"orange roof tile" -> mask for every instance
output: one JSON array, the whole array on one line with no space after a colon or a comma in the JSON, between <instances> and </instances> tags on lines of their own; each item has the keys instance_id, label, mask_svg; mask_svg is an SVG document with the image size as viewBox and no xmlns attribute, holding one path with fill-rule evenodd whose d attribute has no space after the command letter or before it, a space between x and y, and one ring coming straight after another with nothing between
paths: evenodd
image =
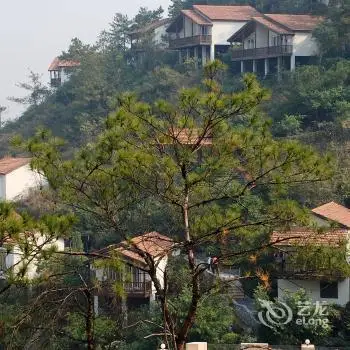
<instances>
[{"instance_id":1,"label":"orange roof tile","mask_svg":"<svg viewBox=\"0 0 350 350\"><path fill-rule=\"evenodd\" d=\"M180 12L190 19L195 23L201 25L207 25L209 26L213 24L209 21L209 20L202 16L200 14L193 10L183 10Z\"/></svg>"},{"instance_id":2,"label":"orange roof tile","mask_svg":"<svg viewBox=\"0 0 350 350\"><path fill-rule=\"evenodd\" d=\"M25 165L30 163L31 158L19 158L9 157L5 157L1 159L0 160L0 175L5 175Z\"/></svg>"},{"instance_id":3,"label":"orange roof tile","mask_svg":"<svg viewBox=\"0 0 350 350\"><path fill-rule=\"evenodd\" d=\"M256 9L250 6L230 5L225 6L211 5L193 5L193 9L199 12L204 15L211 20L215 20L238 21L246 21L250 20L254 16L259 16L260 14Z\"/></svg>"},{"instance_id":4,"label":"orange roof tile","mask_svg":"<svg viewBox=\"0 0 350 350\"><path fill-rule=\"evenodd\" d=\"M316 208L312 209L312 212L317 215L340 224L348 228L350 228L350 209L347 208L343 206L332 201Z\"/></svg>"},{"instance_id":5,"label":"orange roof tile","mask_svg":"<svg viewBox=\"0 0 350 350\"><path fill-rule=\"evenodd\" d=\"M107 247L100 250L99 253L106 253L114 251L122 255L126 258L140 263L145 264L144 259L136 252L137 248L146 253L150 254L154 258L158 257L162 257L168 254L174 245L174 241L170 238L157 232L150 232L133 238L128 241L124 241L118 244L111 245Z\"/></svg>"},{"instance_id":6,"label":"orange roof tile","mask_svg":"<svg viewBox=\"0 0 350 350\"><path fill-rule=\"evenodd\" d=\"M212 136L210 132L206 132L208 133L203 137L202 136L203 131L198 129L180 128L174 128L170 130L169 131L169 136L174 140L174 144L177 140L178 143L188 145L193 145L200 141L201 146L202 145L211 145L212 143Z\"/></svg>"},{"instance_id":7,"label":"orange roof tile","mask_svg":"<svg viewBox=\"0 0 350 350\"><path fill-rule=\"evenodd\" d=\"M339 246L344 240L348 239L348 231L343 229L335 229L319 232L315 230L308 228L293 228L288 231L273 231L270 241L272 243L277 242L273 245L278 246L285 246L300 245L302 246L310 244L317 245L322 245Z\"/></svg>"},{"instance_id":8,"label":"orange roof tile","mask_svg":"<svg viewBox=\"0 0 350 350\"><path fill-rule=\"evenodd\" d=\"M253 17L253 20L256 22L261 24L269 29L274 32L280 34L291 34L293 33L284 26L278 23L276 23L270 19L266 17L258 16L260 17Z\"/></svg>"},{"instance_id":9,"label":"orange roof tile","mask_svg":"<svg viewBox=\"0 0 350 350\"><path fill-rule=\"evenodd\" d=\"M300 15L280 14L265 14L265 16L274 21L286 27L292 31L313 31L324 19L323 17L310 15Z\"/></svg>"},{"instance_id":10,"label":"orange roof tile","mask_svg":"<svg viewBox=\"0 0 350 350\"><path fill-rule=\"evenodd\" d=\"M48 71L52 71L57 70L64 68L70 68L80 66L80 62L75 60L60 60L60 59L56 57L50 65L48 69Z\"/></svg>"}]
</instances>

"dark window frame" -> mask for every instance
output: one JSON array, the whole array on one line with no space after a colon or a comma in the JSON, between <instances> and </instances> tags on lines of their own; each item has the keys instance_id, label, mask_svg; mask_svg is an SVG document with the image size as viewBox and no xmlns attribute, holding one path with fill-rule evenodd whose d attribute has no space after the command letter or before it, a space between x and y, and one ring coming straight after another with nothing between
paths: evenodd
<instances>
[{"instance_id":1,"label":"dark window frame","mask_svg":"<svg viewBox=\"0 0 350 350\"><path fill-rule=\"evenodd\" d=\"M339 293L338 282L322 281L320 281L320 297L326 299L338 299Z\"/></svg>"}]
</instances>

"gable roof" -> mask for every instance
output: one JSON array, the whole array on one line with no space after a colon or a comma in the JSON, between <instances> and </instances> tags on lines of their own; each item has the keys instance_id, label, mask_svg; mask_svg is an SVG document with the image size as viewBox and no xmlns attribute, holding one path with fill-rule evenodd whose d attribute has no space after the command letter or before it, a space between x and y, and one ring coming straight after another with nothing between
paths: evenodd
<instances>
[{"instance_id":1,"label":"gable roof","mask_svg":"<svg viewBox=\"0 0 350 350\"><path fill-rule=\"evenodd\" d=\"M57 70L64 68L70 68L80 66L80 62L76 60L62 60L57 57L56 57L49 66L48 71L52 71Z\"/></svg>"},{"instance_id":2,"label":"gable roof","mask_svg":"<svg viewBox=\"0 0 350 350\"><path fill-rule=\"evenodd\" d=\"M308 15L300 15L278 14L261 14L257 16L253 16L249 22L247 23L240 29L231 36L231 37L226 40L230 42L241 41L241 33L250 33L255 31L255 27L251 24L258 23L262 25L272 31L278 34L287 34L292 35L296 32L301 31L305 31L310 32L314 30L318 24L322 22L323 18L318 16Z\"/></svg>"},{"instance_id":3,"label":"gable roof","mask_svg":"<svg viewBox=\"0 0 350 350\"><path fill-rule=\"evenodd\" d=\"M157 28L167 24L171 22L171 19L169 18L164 18L166 19L162 19L154 21L147 25L143 26L143 27L132 31L127 34L133 36L134 35L143 34L151 31Z\"/></svg>"},{"instance_id":4,"label":"gable roof","mask_svg":"<svg viewBox=\"0 0 350 350\"><path fill-rule=\"evenodd\" d=\"M302 15L280 14L265 14L264 16L268 17L271 20L277 23L286 27L292 31L312 31L325 19L321 16L307 15Z\"/></svg>"},{"instance_id":5,"label":"gable roof","mask_svg":"<svg viewBox=\"0 0 350 350\"><path fill-rule=\"evenodd\" d=\"M260 16L258 17L253 17L252 20L266 27L270 30L276 33L281 34L292 34L293 32L291 31L286 27L280 23L272 21L272 20L264 16Z\"/></svg>"},{"instance_id":6,"label":"gable roof","mask_svg":"<svg viewBox=\"0 0 350 350\"><path fill-rule=\"evenodd\" d=\"M0 160L0 175L5 175L21 167L30 163L31 159L32 158L19 158L9 157L5 157L1 159Z\"/></svg>"},{"instance_id":7,"label":"gable roof","mask_svg":"<svg viewBox=\"0 0 350 350\"><path fill-rule=\"evenodd\" d=\"M200 14L193 10L182 10L181 13L190 19L195 23L201 25L212 25L211 21L201 15Z\"/></svg>"},{"instance_id":8,"label":"gable roof","mask_svg":"<svg viewBox=\"0 0 350 350\"><path fill-rule=\"evenodd\" d=\"M310 244L316 245L320 245L339 246L344 240L348 239L348 231L343 229L335 229L324 231L319 232L314 230L310 228L301 228L297 227L291 229L287 231L274 231L271 236L270 242L272 243L276 242L273 246L290 246L297 245L302 246Z\"/></svg>"},{"instance_id":9,"label":"gable roof","mask_svg":"<svg viewBox=\"0 0 350 350\"><path fill-rule=\"evenodd\" d=\"M312 212L317 215L328 220L330 220L340 224L348 228L350 228L350 209L347 208L341 205L336 203L333 201L330 202L313 209L312 208Z\"/></svg>"},{"instance_id":10,"label":"gable roof","mask_svg":"<svg viewBox=\"0 0 350 350\"><path fill-rule=\"evenodd\" d=\"M231 5L224 6L216 5L193 5L193 9L198 12L199 12L211 20L239 21L246 21L250 20L254 16L258 16L260 13L256 9L251 6Z\"/></svg>"},{"instance_id":11,"label":"gable roof","mask_svg":"<svg viewBox=\"0 0 350 350\"><path fill-rule=\"evenodd\" d=\"M137 249L149 254L154 258L161 258L169 254L175 242L171 238L154 231L137 236L133 238L128 241L123 241L120 243L111 245L98 251L100 253L105 253L109 254L115 252L123 256L127 260L145 265L145 261L141 255L137 253Z\"/></svg>"}]
</instances>

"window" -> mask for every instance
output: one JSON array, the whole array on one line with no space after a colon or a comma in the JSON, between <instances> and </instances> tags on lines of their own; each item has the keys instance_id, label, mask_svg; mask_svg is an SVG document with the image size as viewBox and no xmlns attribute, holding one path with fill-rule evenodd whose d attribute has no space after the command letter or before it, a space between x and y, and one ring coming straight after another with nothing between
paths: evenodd
<instances>
[{"instance_id":1,"label":"window","mask_svg":"<svg viewBox=\"0 0 350 350\"><path fill-rule=\"evenodd\" d=\"M338 298L338 282L333 282L321 281L320 284L320 297L323 298L334 298L334 299Z\"/></svg>"},{"instance_id":2,"label":"window","mask_svg":"<svg viewBox=\"0 0 350 350\"><path fill-rule=\"evenodd\" d=\"M208 35L208 26L201 26L201 35Z\"/></svg>"}]
</instances>

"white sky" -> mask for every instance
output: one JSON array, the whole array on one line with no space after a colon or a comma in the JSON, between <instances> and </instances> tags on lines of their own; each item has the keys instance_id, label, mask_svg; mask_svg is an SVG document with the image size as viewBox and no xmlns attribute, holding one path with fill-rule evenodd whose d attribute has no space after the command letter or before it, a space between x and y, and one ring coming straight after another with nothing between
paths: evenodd
<instances>
[{"instance_id":1,"label":"white sky","mask_svg":"<svg viewBox=\"0 0 350 350\"><path fill-rule=\"evenodd\" d=\"M134 16L141 6L154 9L160 6L166 11L170 2L169 0L63 0L56 1L51 0L0 0L1 15L0 26L0 105L8 107L7 111L3 113L3 119L13 119L20 115L22 108L7 100L7 96L19 96L23 94L22 90L16 87L16 83L26 81L29 70L43 74L43 81L48 82L48 74L47 69L53 58L67 48L72 38L77 37L87 43L93 43L101 31L108 28L108 24L112 21L113 16L117 11L126 14L130 17Z\"/></svg>"}]
</instances>

